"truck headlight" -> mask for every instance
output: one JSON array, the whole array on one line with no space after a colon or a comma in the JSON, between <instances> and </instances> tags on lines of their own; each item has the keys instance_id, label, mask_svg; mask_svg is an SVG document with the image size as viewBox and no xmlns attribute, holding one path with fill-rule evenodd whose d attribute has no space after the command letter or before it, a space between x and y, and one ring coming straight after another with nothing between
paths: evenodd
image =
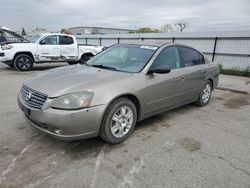
<instances>
[{"instance_id":1,"label":"truck headlight","mask_svg":"<svg viewBox=\"0 0 250 188\"><path fill-rule=\"evenodd\" d=\"M79 92L63 95L55 99L52 103L51 107L56 109L73 110L81 109L89 107L90 102L93 96L93 93L91 92L86 91L82 92Z\"/></svg>"},{"instance_id":2,"label":"truck headlight","mask_svg":"<svg viewBox=\"0 0 250 188\"><path fill-rule=\"evenodd\" d=\"M2 50L8 50L13 48L13 46L8 44L7 45L3 45L1 46Z\"/></svg>"}]
</instances>

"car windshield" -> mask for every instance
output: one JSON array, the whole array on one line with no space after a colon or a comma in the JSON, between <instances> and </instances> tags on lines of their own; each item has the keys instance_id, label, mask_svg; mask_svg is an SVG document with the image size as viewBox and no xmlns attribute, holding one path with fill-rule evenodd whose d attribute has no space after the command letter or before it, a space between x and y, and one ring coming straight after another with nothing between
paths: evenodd
<instances>
[{"instance_id":1,"label":"car windshield","mask_svg":"<svg viewBox=\"0 0 250 188\"><path fill-rule=\"evenodd\" d=\"M28 41L32 43L34 43L43 36L39 35L34 35L32 36L27 38Z\"/></svg>"},{"instance_id":2,"label":"car windshield","mask_svg":"<svg viewBox=\"0 0 250 188\"><path fill-rule=\"evenodd\" d=\"M88 61L87 65L119 71L134 73L139 72L143 69L158 48L158 47L153 46L137 45L127 45L119 44L121 45L116 45L109 48L99 54L90 60Z\"/></svg>"}]
</instances>

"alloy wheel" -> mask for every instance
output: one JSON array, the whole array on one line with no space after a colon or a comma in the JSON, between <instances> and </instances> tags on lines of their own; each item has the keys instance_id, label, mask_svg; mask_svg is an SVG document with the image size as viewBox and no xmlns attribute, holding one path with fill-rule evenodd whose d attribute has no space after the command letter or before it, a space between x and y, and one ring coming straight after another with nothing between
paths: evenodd
<instances>
[{"instance_id":1,"label":"alloy wheel","mask_svg":"<svg viewBox=\"0 0 250 188\"><path fill-rule=\"evenodd\" d=\"M113 115L112 119L111 120L111 132L113 136L117 138L121 138L127 134L131 128L134 120L134 117L133 112L131 108L127 106L123 106L116 110L116 111Z\"/></svg>"},{"instance_id":2,"label":"alloy wheel","mask_svg":"<svg viewBox=\"0 0 250 188\"><path fill-rule=\"evenodd\" d=\"M26 70L30 68L31 67L31 63L29 59L27 58L22 57L22 59L21 57L18 61L18 65L22 70Z\"/></svg>"},{"instance_id":3,"label":"alloy wheel","mask_svg":"<svg viewBox=\"0 0 250 188\"><path fill-rule=\"evenodd\" d=\"M206 84L202 92L202 94L201 98L204 104L208 102L211 94L211 88L210 84Z\"/></svg>"}]
</instances>

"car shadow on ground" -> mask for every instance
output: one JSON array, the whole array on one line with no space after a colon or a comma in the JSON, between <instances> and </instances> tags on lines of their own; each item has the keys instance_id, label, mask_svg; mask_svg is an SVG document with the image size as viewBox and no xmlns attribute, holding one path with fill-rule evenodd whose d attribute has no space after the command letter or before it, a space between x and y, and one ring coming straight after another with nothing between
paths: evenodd
<instances>
[{"instance_id":1,"label":"car shadow on ground","mask_svg":"<svg viewBox=\"0 0 250 188\"><path fill-rule=\"evenodd\" d=\"M121 148L126 144L126 142L119 144L113 145L109 144L102 140L98 137L94 138L80 140L74 141L63 141L57 140L47 135L42 134L44 135L41 141L42 143L46 142L47 147L49 147L56 144L58 148L66 154L69 158L74 159L83 159L88 157L93 154L93 156L98 155L99 152L104 149L105 154L106 153L116 149ZM161 130L162 127L167 128L171 126L168 122L168 119L172 116L173 116L184 113L191 110L196 107L192 104L189 104L178 108L146 119L138 123L137 124L133 133L130 137L137 136L141 131L143 132L144 131L148 132L152 135L154 135L155 130L157 132Z\"/></svg>"},{"instance_id":2,"label":"car shadow on ground","mask_svg":"<svg viewBox=\"0 0 250 188\"><path fill-rule=\"evenodd\" d=\"M32 69L31 71L27 71L21 72L23 71L18 71L14 68L7 66L2 67L1 66L0 71L6 71L20 73L27 73L31 72L42 71L51 69L65 66L70 66L66 63L59 63L61 64L56 64L40 65L35 65Z\"/></svg>"}]
</instances>

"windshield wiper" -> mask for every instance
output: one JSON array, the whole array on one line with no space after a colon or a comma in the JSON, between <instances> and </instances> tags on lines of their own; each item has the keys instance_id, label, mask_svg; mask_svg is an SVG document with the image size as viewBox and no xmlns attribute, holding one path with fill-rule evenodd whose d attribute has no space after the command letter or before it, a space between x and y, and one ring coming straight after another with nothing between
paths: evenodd
<instances>
[{"instance_id":1,"label":"windshield wiper","mask_svg":"<svg viewBox=\"0 0 250 188\"><path fill-rule=\"evenodd\" d=\"M91 66L99 68L107 69L112 70L117 70L117 68L110 66L101 64L97 64L95 65L91 65Z\"/></svg>"}]
</instances>

